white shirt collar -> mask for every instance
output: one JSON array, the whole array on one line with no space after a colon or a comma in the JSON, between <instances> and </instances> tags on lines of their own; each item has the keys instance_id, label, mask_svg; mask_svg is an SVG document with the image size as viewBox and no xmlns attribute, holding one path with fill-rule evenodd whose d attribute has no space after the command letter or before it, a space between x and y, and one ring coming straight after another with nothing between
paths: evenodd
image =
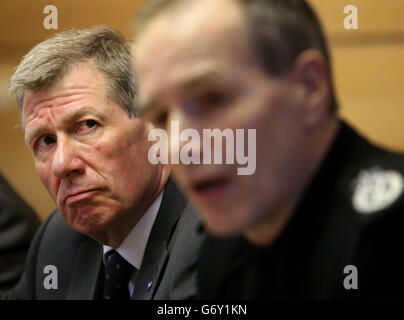
<instances>
[{"instance_id":1,"label":"white shirt collar","mask_svg":"<svg viewBox=\"0 0 404 320\"><path fill-rule=\"evenodd\" d=\"M138 271L140 269L148 239L155 220L160 207L164 191L164 188L159 195L137 223L122 242L120 246L116 250L119 254L135 267ZM111 246L103 245L104 256L109 251L113 249Z\"/></svg>"}]
</instances>

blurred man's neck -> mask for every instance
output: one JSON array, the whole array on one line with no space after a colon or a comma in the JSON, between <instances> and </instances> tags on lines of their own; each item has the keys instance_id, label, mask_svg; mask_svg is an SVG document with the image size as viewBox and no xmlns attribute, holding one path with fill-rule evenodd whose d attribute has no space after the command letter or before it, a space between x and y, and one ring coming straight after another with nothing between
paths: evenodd
<instances>
[{"instance_id":1,"label":"blurred man's neck","mask_svg":"<svg viewBox=\"0 0 404 320\"><path fill-rule=\"evenodd\" d=\"M298 193L294 196L290 197L285 205L281 208L268 214L266 219L254 226L247 229L243 235L249 242L257 246L267 246L273 243L280 235L287 225L301 199L304 195L307 188L323 161L333 142L338 132L340 124L336 117L330 117L314 134L308 152L311 155L310 160L310 168L307 168L307 174L301 179Z\"/></svg>"}]
</instances>

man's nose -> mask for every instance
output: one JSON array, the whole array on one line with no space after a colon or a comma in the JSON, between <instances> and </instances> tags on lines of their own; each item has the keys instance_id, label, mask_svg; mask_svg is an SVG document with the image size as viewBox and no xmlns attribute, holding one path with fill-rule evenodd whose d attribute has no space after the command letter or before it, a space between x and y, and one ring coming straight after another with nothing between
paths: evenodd
<instances>
[{"instance_id":1,"label":"man's nose","mask_svg":"<svg viewBox=\"0 0 404 320\"><path fill-rule=\"evenodd\" d=\"M63 179L74 175L83 173L84 169L84 165L82 159L78 156L78 152L77 148L68 139L64 138L58 138L57 144L56 151L53 158L52 167L53 172L56 177Z\"/></svg>"}]
</instances>

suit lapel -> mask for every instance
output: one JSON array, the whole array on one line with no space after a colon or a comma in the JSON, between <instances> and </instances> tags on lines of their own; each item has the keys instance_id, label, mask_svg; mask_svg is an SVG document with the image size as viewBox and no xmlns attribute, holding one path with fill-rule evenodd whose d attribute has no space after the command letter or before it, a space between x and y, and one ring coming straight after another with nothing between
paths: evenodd
<instances>
[{"instance_id":1,"label":"suit lapel","mask_svg":"<svg viewBox=\"0 0 404 320\"><path fill-rule=\"evenodd\" d=\"M98 298L103 284L102 277L103 277L102 258L103 253L102 246L94 241L95 242L86 242L81 244L75 256L75 258L71 280L67 295L67 300L90 300Z\"/></svg>"},{"instance_id":2,"label":"suit lapel","mask_svg":"<svg viewBox=\"0 0 404 320\"><path fill-rule=\"evenodd\" d=\"M168 245L174 231L179 218L184 210L187 202L172 180L170 178L166 185L161 205L150 235L146 248L141 267L135 286L134 295L134 299L145 300L149 300L153 298L157 290L165 269L169 256Z\"/></svg>"}]
</instances>

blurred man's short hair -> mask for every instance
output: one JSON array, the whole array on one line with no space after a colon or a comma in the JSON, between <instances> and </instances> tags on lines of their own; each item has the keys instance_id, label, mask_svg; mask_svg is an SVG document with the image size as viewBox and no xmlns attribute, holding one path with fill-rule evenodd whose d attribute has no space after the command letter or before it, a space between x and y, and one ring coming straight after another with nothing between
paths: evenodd
<instances>
[{"instance_id":1,"label":"blurred man's short hair","mask_svg":"<svg viewBox=\"0 0 404 320\"><path fill-rule=\"evenodd\" d=\"M332 82L331 63L326 41L318 17L305 0L233 0L239 3L245 16L247 35L252 50L258 61L267 72L274 76L280 76L288 72L299 54L308 49L315 49L322 54L326 62L330 86L330 110L333 114L337 109L337 103L333 89ZM176 10L179 6L186 5L195 0L150 0L136 18L134 24L137 34L141 32L154 17L165 10Z\"/></svg>"}]
</instances>

